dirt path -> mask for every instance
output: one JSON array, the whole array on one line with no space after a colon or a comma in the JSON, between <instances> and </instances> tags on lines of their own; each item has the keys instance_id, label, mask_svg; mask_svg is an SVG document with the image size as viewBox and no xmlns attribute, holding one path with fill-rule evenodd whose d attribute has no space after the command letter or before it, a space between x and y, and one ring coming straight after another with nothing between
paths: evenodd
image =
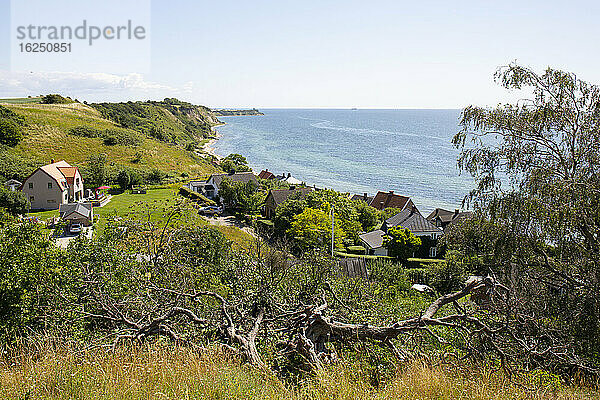
<instances>
[{"instance_id":1,"label":"dirt path","mask_svg":"<svg viewBox=\"0 0 600 400\"><path fill-rule=\"evenodd\" d=\"M203 218L209 222L209 224L217 226L231 226L236 227L256 238L258 236L255 231L252 227L240 221L232 215L222 215L218 216L204 216Z\"/></svg>"}]
</instances>

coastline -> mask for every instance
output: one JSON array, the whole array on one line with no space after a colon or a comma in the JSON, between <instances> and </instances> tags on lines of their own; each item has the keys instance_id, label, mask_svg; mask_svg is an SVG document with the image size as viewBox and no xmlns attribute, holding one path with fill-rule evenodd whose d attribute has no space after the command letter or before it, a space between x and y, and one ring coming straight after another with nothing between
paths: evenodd
<instances>
[{"instance_id":1,"label":"coastline","mask_svg":"<svg viewBox=\"0 0 600 400\"><path fill-rule=\"evenodd\" d=\"M218 141L221 136L221 134L214 128L227 124L224 122L222 123L211 127L212 132L214 133L214 137L212 138L202 146L201 151L214 157L218 159L219 160L223 159L223 157L217 154L214 147L215 143Z\"/></svg>"}]
</instances>

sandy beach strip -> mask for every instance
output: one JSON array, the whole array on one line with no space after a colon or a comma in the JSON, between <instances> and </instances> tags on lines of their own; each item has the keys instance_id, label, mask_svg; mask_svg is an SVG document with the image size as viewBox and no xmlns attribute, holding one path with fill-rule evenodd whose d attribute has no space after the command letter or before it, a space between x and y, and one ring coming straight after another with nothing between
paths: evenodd
<instances>
[{"instance_id":1,"label":"sandy beach strip","mask_svg":"<svg viewBox=\"0 0 600 400\"><path fill-rule=\"evenodd\" d=\"M225 123L222 124L213 126L211 129L215 137L211 139L202 146L201 150L206 153L215 157L220 160L224 157L217 154L216 154L214 146L217 141L221 136L217 130L215 129L218 125L219 126L225 125Z\"/></svg>"}]
</instances>

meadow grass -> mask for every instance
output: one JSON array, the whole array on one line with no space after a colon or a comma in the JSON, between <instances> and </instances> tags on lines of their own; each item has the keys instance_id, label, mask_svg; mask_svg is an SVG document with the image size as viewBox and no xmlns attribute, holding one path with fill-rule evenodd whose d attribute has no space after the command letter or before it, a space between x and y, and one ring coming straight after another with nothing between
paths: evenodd
<instances>
[{"instance_id":1,"label":"meadow grass","mask_svg":"<svg viewBox=\"0 0 600 400\"><path fill-rule=\"evenodd\" d=\"M280 380L273 374L252 368L215 348L196 350L163 342L119 348L112 352L97 348L85 350L66 345L50 345L43 342L34 347L30 346L8 352L0 363L0 397L4 399L265 399L374 399L409 399L432 400L477 399L483 400L502 399L597 399L599 393L590 389L559 386L541 386L531 391L514 384L499 373L473 368L459 372L443 367L433 367L417 361L399 368L389 381L378 387L370 386L364 372L347 362L343 361L293 386Z\"/></svg>"}]
</instances>

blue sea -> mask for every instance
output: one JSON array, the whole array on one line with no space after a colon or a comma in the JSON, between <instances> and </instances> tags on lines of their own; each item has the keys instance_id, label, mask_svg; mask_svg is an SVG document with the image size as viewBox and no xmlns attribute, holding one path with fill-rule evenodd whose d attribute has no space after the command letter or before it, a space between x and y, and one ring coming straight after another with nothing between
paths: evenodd
<instances>
[{"instance_id":1,"label":"blue sea","mask_svg":"<svg viewBox=\"0 0 600 400\"><path fill-rule=\"evenodd\" d=\"M421 211L425 213L439 207L453 210L460 207L464 196L473 188L473 180L467 174L460 175L457 166L458 151L451 145L451 138L459 131L458 123L460 110L360 110L322 109L261 109L265 116L248 116L220 117L227 124L216 128L221 137L215 145L216 153L223 156L233 153L240 153L246 157L251 167L257 172L266 168L277 174L289 173L308 184L353 193L374 195L378 190L389 191L410 196Z\"/></svg>"}]
</instances>

